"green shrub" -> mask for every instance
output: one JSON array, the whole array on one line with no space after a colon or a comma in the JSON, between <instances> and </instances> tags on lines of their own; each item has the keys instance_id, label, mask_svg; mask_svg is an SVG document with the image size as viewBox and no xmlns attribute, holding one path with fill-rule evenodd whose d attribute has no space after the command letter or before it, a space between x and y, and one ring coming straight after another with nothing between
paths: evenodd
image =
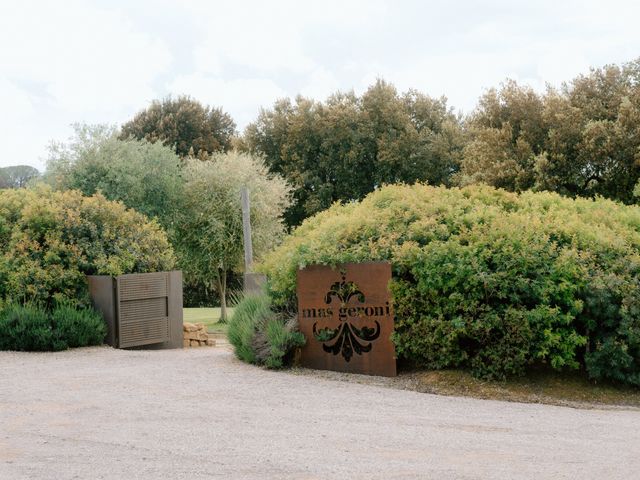
<instances>
[{"instance_id":1,"label":"green shrub","mask_svg":"<svg viewBox=\"0 0 640 480\"><path fill-rule=\"evenodd\" d=\"M555 369L585 368L591 379L605 378L640 386L640 208L601 199L567 199L556 194L527 192L519 195L484 186L448 189L441 187L395 185L384 187L357 203L338 204L306 221L259 266L269 277L268 291L275 309L295 309L296 269L312 264L336 265L347 262L389 260L395 274L390 286L396 310L396 326L393 339L400 359L423 368L469 368L477 377L501 379L509 375L521 375L531 364L545 364Z\"/></svg>"},{"instance_id":2,"label":"green shrub","mask_svg":"<svg viewBox=\"0 0 640 480\"><path fill-rule=\"evenodd\" d=\"M59 306L50 313L39 307L32 305L20 305L10 304L0 310L0 350L29 351L57 351L69 348L102 344L106 335L106 324L100 315L92 309L77 309L70 304Z\"/></svg>"},{"instance_id":3,"label":"green shrub","mask_svg":"<svg viewBox=\"0 0 640 480\"><path fill-rule=\"evenodd\" d=\"M81 309L76 309L72 305L62 305L54 309L51 315L52 324L55 339L71 348L99 345L103 343L107 333L107 329L106 324L100 314L91 308Z\"/></svg>"},{"instance_id":4,"label":"green shrub","mask_svg":"<svg viewBox=\"0 0 640 480\"><path fill-rule=\"evenodd\" d=\"M62 302L71 302L80 307L89 306L86 274L120 275L126 273L152 272L170 269L174 264L173 253L164 232L157 223L132 210L126 209L121 203L108 201L100 194L85 198L79 191L57 192L43 186L32 189L0 190L0 297L18 303L34 303L49 309Z\"/></svg>"},{"instance_id":5,"label":"green shrub","mask_svg":"<svg viewBox=\"0 0 640 480\"><path fill-rule=\"evenodd\" d=\"M48 351L54 349L53 334L50 318L44 311L33 306L27 306L9 305L0 312L0 350L33 351ZM65 349L56 344L57 349Z\"/></svg>"},{"instance_id":6,"label":"green shrub","mask_svg":"<svg viewBox=\"0 0 640 480\"><path fill-rule=\"evenodd\" d=\"M245 362L263 365L269 368L282 368L290 359L290 354L295 348L304 345L304 338L302 334L295 330L295 322L284 320L283 316L271 310L270 300L267 295L247 295L237 305L228 326L227 335L237 357Z\"/></svg>"}]
</instances>

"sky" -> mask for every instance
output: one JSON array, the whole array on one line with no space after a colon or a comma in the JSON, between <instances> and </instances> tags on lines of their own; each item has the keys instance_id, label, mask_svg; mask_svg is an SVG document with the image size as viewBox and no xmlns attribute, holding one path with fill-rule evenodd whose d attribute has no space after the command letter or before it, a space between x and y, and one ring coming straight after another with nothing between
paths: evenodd
<instances>
[{"instance_id":1,"label":"sky","mask_svg":"<svg viewBox=\"0 0 640 480\"><path fill-rule=\"evenodd\" d=\"M435 97L446 96L451 107L464 114L472 111L481 93L509 78L542 91L547 83L556 86L592 68L612 63L623 63L640 57L640 2L634 1L430 1L408 0L236 1L156 0L58 1L0 0L0 166L25 164L44 170L49 142L68 140L75 122L122 124L157 98L187 94L205 104L221 108L231 114L241 131L257 116L261 108L268 108L279 98L301 94L321 101L336 90L362 92L379 77L393 83L401 91L413 88Z\"/></svg>"}]
</instances>

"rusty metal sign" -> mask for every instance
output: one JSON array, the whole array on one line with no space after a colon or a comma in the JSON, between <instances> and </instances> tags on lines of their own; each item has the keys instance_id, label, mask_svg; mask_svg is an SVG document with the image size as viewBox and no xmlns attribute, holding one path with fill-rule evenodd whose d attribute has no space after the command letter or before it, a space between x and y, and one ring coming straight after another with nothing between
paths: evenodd
<instances>
[{"instance_id":1,"label":"rusty metal sign","mask_svg":"<svg viewBox=\"0 0 640 480\"><path fill-rule=\"evenodd\" d=\"M298 271L297 280L298 314L300 329L307 339L306 345L301 350L301 365L311 368L385 376L396 376L396 363L394 346L390 338L393 331L394 315L388 287L391 276L391 267L388 262L347 263L335 268L324 266L310 266Z\"/></svg>"}]
</instances>

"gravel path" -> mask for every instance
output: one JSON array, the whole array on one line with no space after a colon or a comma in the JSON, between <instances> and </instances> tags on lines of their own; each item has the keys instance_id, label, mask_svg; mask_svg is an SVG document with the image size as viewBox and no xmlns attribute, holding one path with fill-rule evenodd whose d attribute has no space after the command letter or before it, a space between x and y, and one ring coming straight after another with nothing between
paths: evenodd
<instances>
[{"instance_id":1,"label":"gravel path","mask_svg":"<svg viewBox=\"0 0 640 480\"><path fill-rule=\"evenodd\" d=\"M421 478L448 479L543 479L634 479L640 476L640 413L636 410L580 410L546 405L522 404L432 395L281 372L271 372L239 363L226 348L209 348L162 351L124 351L101 347L50 354L0 352L0 479L179 479L224 478L368 479Z\"/></svg>"}]
</instances>

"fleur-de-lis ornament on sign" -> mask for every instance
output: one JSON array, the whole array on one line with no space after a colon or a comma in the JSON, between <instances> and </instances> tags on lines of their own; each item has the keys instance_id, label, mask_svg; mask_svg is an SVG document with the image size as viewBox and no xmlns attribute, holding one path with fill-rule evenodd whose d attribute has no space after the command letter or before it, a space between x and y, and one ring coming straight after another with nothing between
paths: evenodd
<instances>
[{"instance_id":1,"label":"fleur-de-lis ornament on sign","mask_svg":"<svg viewBox=\"0 0 640 480\"><path fill-rule=\"evenodd\" d=\"M365 303L365 296L353 281L346 281L345 272L342 272L342 281L336 282L331 286L324 299L327 305L332 304L335 298L340 302L339 312L340 324L336 329L327 328L317 329L317 322L313 326L313 334L316 340L323 343L323 350L334 355L341 353L346 362L350 362L354 352L359 355L372 351L372 341L378 338L380 334L380 323L375 320L375 327L366 327L358 328L348 321L346 306L354 299L361 303Z\"/></svg>"}]
</instances>

